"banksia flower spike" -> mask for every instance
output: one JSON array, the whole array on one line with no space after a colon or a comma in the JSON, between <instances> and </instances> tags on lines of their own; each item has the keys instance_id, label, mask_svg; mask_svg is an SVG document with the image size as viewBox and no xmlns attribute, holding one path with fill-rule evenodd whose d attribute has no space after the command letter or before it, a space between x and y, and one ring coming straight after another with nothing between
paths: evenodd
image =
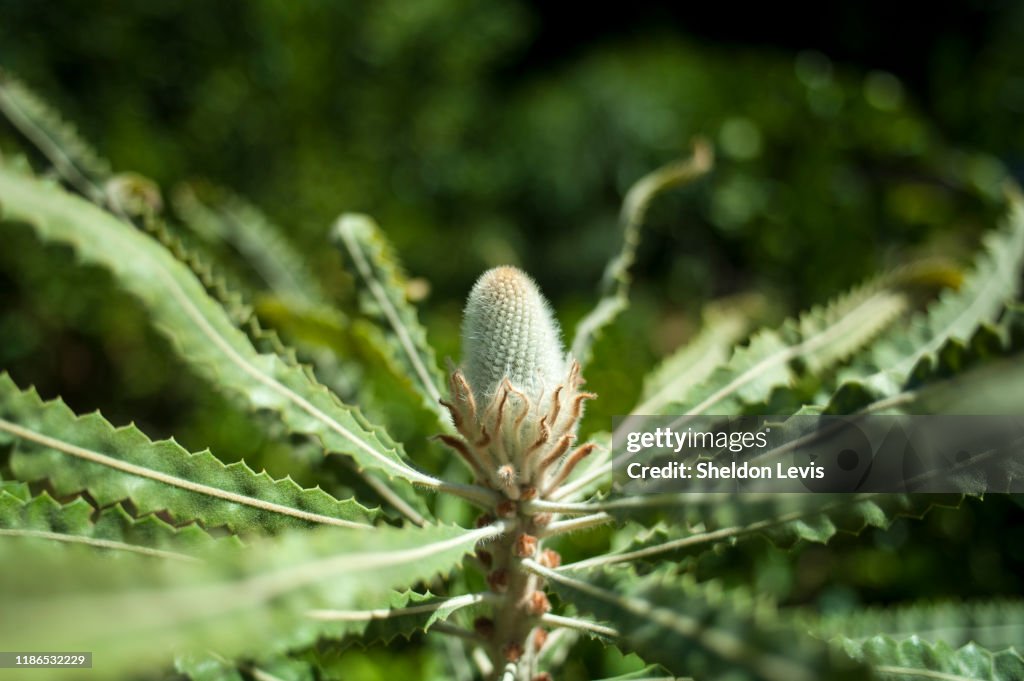
<instances>
[{"instance_id":1,"label":"banksia flower spike","mask_svg":"<svg viewBox=\"0 0 1024 681\"><path fill-rule=\"evenodd\" d=\"M503 493L509 499L531 498L544 495L563 482L577 462L590 453L590 446L572 450L584 401L594 395L580 391L579 365L563 351L559 328L549 306L533 280L517 268L505 266L486 271L471 289L463 316L463 363L450 373L450 401L445 403L462 438L443 435L442 439L468 461L479 481Z\"/></svg>"},{"instance_id":2,"label":"banksia flower spike","mask_svg":"<svg viewBox=\"0 0 1024 681\"><path fill-rule=\"evenodd\" d=\"M463 370L478 402L494 396L505 377L528 397L535 398L548 386L561 382L565 375L566 361L560 338L560 331L549 306L532 279L515 267L504 266L489 270L480 277L470 292L464 314L462 331L463 349Z\"/></svg>"}]
</instances>

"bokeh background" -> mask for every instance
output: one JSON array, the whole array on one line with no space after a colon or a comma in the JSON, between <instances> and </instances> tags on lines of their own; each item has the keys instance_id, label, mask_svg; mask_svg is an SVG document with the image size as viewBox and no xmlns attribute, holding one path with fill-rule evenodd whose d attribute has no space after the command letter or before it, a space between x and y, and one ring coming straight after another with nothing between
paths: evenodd
<instances>
[{"instance_id":1,"label":"bokeh background","mask_svg":"<svg viewBox=\"0 0 1024 681\"><path fill-rule=\"evenodd\" d=\"M965 261L998 216L1001 181L1024 172L1024 2L796 3L791 6L633 2L614 5L456 0L330 2L125 0L62 1L0 0L0 63L52 103L120 171L135 171L159 183L169 206L183 182L228 187L260 207L304 256L340 309L355 310L353 283L325 236L341 211L366 211L380 222L416 282L423 320L441 356L458 357L459 313L465 293L483 268L516 263L534 275L553 302L567 333L593 302L602 270L622 239L616 216L624 191L644 173L685 153L695 135L710 139L718 153L715 171L696 185L660 197L651 210L636 268L632 307L600 341L588 385L602 395L588 415L588 429L599 429L633 404L646 370L693 333L708 300L755 290L768 302L763 321L770 323L908 259L938 253ZM115 424L134 420L153 437L176 436L184 445L312 481L321 465L305 443L282 441L186 372L132 301L117 292L104 274L77 267L68 253L42 247L26 232L12 229L0 243L0 366L49 397L61 395L78 411L100 408ZM878 532L788 554L761 544L730 552L699 569L749 583L782 600L826 609L938 596L981 597L1021 593L1024 549L1020 507L1011 499L995 498ZM395 660L353 652L346 663L368 678L395 674ZM397 418L380 399L366 408L406 437L421 437L414 412ZM595 644L571 673L596 674L625 663ZM0 120L0 150L45 165L13 128ZM241 262L226 266L241 281L252 275ZM423 444L425 459L441 455Z\"/></svg>"}]
</instances>

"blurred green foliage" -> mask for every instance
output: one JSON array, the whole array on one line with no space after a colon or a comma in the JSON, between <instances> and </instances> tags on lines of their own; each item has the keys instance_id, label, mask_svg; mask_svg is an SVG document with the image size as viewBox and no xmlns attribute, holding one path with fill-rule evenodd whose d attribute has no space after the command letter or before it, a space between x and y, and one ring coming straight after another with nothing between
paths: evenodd
<instances>
[{"instance_id":1,"label":"blurred green foliage","mask_svg":"<svg viewBox=\"0 0 1024 681\"><path fill-rule=\"evenodd\" d=\"M534 275L554 303L568 334L593 301L604 263L618 246L617 206L629 185L646 172L686 152L693 136L706 136L717 147L717 168L707 180L654 203L639 255L632 307L598 344L587 386L602 395L587 414L589 429L606 428L609 416L630 409L647 369L692 333L706 300L745 290L761 291L781 314L812 304L915 254L966 252L994 219L1001 180L1024 158L1024 7L1007 6L984 49L967 61L954 50L933 54L927 102L890 73L832 60L820 52L703 43L666 29L576 46L568 58L524 64L541 17L525 3L443 0L292 3L276 0L187 3L159 0L37 2L0 0L0 62L50 101L121 171L132 170L157 180L168 196L179 183L201 179L231 188L265 210L320 274L333 301L350 314L355 310L352 281L327 243L327 228L341 211L364 211L379 220L412 275L430 284L421 315L441 356L457 357L462 298L482 268L501 263L519 264ZM77 267L67 254L43 249L26 233L14 231L0 249L0 361L21 385L36 384L45 396L62 395L79 412L99 407L116 423L135 418L153 437L175 434L184 445L305 479L303 466L321 465L312 449L276 443L192 376L185 376L134 302L117 293L102 274ZM1019 593L1024 555L998 533L1021 509L1006 501L969 506L970 513L933 515L923 527L901 521L887 532L869 532L869 541L804 548L798 560L778 560L778 549L724 553L718 563L699 566L794 602L817 602L825 608L850 607L852 597L889 601L914 595ZM11 127L0 123L0 147L5 155L29 149ZM412 413L395 426L400 436L421 436ZM438 466L439 450L422 443L409 449ZM361 679L389 663L373 657ZM975 559L956 560L967 545ZM597 662L576 664L598 674Z\"/></svg>"}]
</instances>

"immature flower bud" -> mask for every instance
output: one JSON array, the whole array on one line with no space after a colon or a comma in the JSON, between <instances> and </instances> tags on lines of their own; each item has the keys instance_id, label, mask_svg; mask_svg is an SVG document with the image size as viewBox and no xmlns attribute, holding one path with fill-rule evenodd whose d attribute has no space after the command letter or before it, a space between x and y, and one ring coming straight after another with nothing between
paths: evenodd
<instances>
[{"instance_id":1,"label":"immature flower bud","mask_svg":"<svg viewBox=\"0 0 1024 681\"><path fill-rule=\"evenodd\" d=\"M528 534L520 534L516 537L515 546L516 555L521 558L532 558L536 552L538 547L538 541L536 537Z\"/></svg>"},{"instance_id":2,"label":"immature flower bud","mask_svg":"<svg viewBox=\"0 0 1024 681\"><path fill-rule=\"evenodd\" d=\"M550 611L551 606L546 594L540 591L533 591L527 599L527 609L530 614L538 617Z\"/></svg>"},{"instance_id":3,"label":"immature flower bud","mask_svg":"<svg viewBox=\"0 0 1024 681\"><path fill-rule=\"evenodd\" d=\"M585 400L595 396L581 390L580 364L565 355L561 344L559 328L548 305L532 279L518 269L505 266L486 271L471 289L464 314L462 369L453 367L449 378L449 400L442 400L460 437L445 434L438 437L469 464L477 481L503 494L495 509L499 517L508 517L518 512L516 502L542 498L563 483L579 461L593 451L593 443L572 449Z\"/></svg>"},{"instance_id":4,"label":"immature flower bud","mask_svg":"<svg viewBox=\"0 0 1024 681\"><path fill-rule=\"evenodd\" d=\"M479 405L495 394L504 377L508 377L512 386L532 399L538 399L543 389L551 390L565 379L566 363L558 325L553 316L550 307L531 278L515 267L504 266L490 269L480 277L470 292L464 314L462 333L464 362L463 371Z\"/></svg>"},{"instance_id":5,"label":"immature flower bud","mask_svg":"<svg viewBox=\"0 0 1024 681\"><path fill-rule=\"evenodd\" d=\"M550 569L558 568L561 564L561 557L559 553L550 549L544 549L541 554L539 561L541 565Z\"/></svg>"}]
</instances>

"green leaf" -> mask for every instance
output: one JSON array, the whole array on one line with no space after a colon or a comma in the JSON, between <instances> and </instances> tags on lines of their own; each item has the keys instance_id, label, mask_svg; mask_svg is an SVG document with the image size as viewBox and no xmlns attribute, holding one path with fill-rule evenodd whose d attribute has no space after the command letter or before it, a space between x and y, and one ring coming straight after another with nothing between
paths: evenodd
<instances>
[{"instance_id":1,"label":"green leaf","mask_svg":"<svg viewBox=\"0 0 1024 681\"><path fill-rule=\"evenodd\" d=\"M489 502L492 497L483 489L450 485L411 467L400 447L382 430L368 423L357 410L344 404L299 367L293 366L274 354L259 354L187 268L143 234L92 205L53 186L18 174L0 165L0 203L4 219L29 223L43 240L73 247L83 262L106 268L123 288L136 296L149 310L157 328L167 335L184 360L212 383L250 407L272 410L291 431L318 438L327 452L350 455L360 468L377 471L390 478L431 488L449 490ZM422 514L393 496L388 500L417 522L423 522Z\"/></svg>"},{"instance_id":2,"label":"green leaf","mask_svg":"<svg viewBox=\"0 0 1024 681\"><path fill-rule=\"evenodd\" d=\"M983 248L972 270L958 290L947 292L924 312L913 318L908 325L894 329L876 342L866 356L852 363L848 369L840 374L839 388L825 409L830 413L848 412L901 391L922 364L935 362L940 349L953 339L966 343L985 322L994 322L1009 301L1019 295L1022 270L1024 266L1024 201L1015 194L1011 199L1009 212L1003 227L986 235Z\"/></svg>"},{"instance_id":3,"label":"green leaf","mask_svg":"<svg viewBox=\"0 0 1024 681\"><path fill-rule=\"evenodd\" d=\"M152 514L136 520L119 504L98 511L81 497L65 504L58 503L46 491L36 497L26 499L0 490L0 535L7 537L29 537L57 542L78 543L117 552L121 551L179 560L191 560L191 554L211 546L216 540L196 525L176 528Z\"/></svg>"},{"instance_id":4,"label":"green leaf","mask_svg":"<svg viewBox=\"0 0 1024 681\"><path fill-rule=\"evenodd\" d=\"M931 642L942 642L957 647L972 642L990 649L999 649L1020 644L1024 639L1024 602L1017 600L977 603L939 603L917 604L893 608L875 608L829 616L809 621L808 626L816 635L826 639L838 636L848 639L864 639L881 635L898 640L918 638Z\"/></svg>"},{"instance_id":5,"label":"green leaf","mask_svg":"<svg viewBox=\"0 0 1024 681\"><path fill-rule=\"evenodd\" d=\"M244 681L247 677L258 681L313 681L317 678L313 666L308 663L279 656L269 659L262 659L256 662L248 661L231 661L211 651L201 654L193 653L180 655L175 660L175 668L179 673L187 674L192 681ZM243 676L242 671L247 672L247 676Z\"/></svg>"},{"instance_id":6,"label":"green leaf","mask_svg":"<svg viewBox=\"0 0 1024 681\"><path fill-rule=\"evenodd\" d=\"M406 440L411 439L410 430L422 439L437 433L439 425L436 408L427 408L420 392L389 347L381 328L370 320L349 318L339 310L327 306L301 307L290 304L286 299L261 295L256 302L256 313L313 358L317 376L326 381L340 395L357 399L362 409L376 421L387 425L390 432L406 433Z\"/></svg>"},{"instance_id":7,"label":"green leaf","mask_svg":"<svg viewBox=\"0 0 1024 681\"><path fill-rule=\"evenodd\" d=\"M780 330L761 332L746 347L738 348L729 361L687 394L685 400L665 406L663 413L685 415L709 413L727 415L742 413L745 406L761 403L795 381L798 375L792 360L821 372L826 365L834 364L871 339L896 317L892 315L906 298L886 286L909 284L928 277L933 268L926 266L920 272L912 268L899 270L875 283L856 290L822 308L815 308L800 317L797 322L787 322ZM988 316L995 317L1004 307L1006 297L1016 294L1016 281L1007 280L1007 269L1019 275L1024 256L1024 210L1017 201L1013 204L1018 218L1010 222L1015 228L997 231L989 241L989 248L1005 247L1007 251L999 251L1002 269L991 267L991 253L983 253L973 274L955 296L946 296L936 304L942 313L933 314L948 322L944 331L971 334L984 330ZM850 414L869 407L873 399L885 403L900 392L900 387L884 393L868 385L869 381L851 380L842 383L825 408L803 408L799 413ZM593 468L563 487L557 498L577 498L611 472L612 467L626 458L620 451L613 460ZM926 380L934 363L942 364L941 356L901 346L915 362L917 367L902 378L902 382ZM641 429L643 414L624 421L615 439L622 439L625 428ZM959 341L957 336L946 336L939 342L927 342L939 349ZM977 342L980 348L993 346L990 337ZM893 344L879 341L871 346L872 352L879 344L892 350ZM801 338L799 343L787 344L783 338ZM895 379L895 370L886 373L887 381ZM949 371L939 370L932 374L948 376ZM1017 248L1015 261L1006 256ZM990 298L999 301L992 312ZM850 333L858 338L851 342Z\"/></svg>"},{"instance_id":8,"label":"green leaf","mask_svg":"<svg viewBox=\"0 0 1024 681\"><path fill-rule=\"evenodd\" d=\"M886 286L884 278L843 294L824 306L816 307L783 325L780 329L763 331L754 336L749 345L737 349L727 364L714 371L709 378L691 393L679 395L659 412L667 414L704 414L731 415L743 413L745 406L761 404L768 400L775 389L791 387L799 375L798 363L813 373L819 373L848 357L869 342L908 309L908 302L905 295Z\"/></svg>"},{"instance_id":9,"label":"green leaf","mask_svg":"<svg viewBox=\"0 0 1024 681\"><path fill-rule=\"evenodd\" d=\"M309 368L299 364L296 351L283 343L275 330L264 328L250 305L225 278L211 267L205 255L201 255L144 203L128 211L135 216L133 223L155 238L167 251L190 270L212 299L220 304L228 320L246 334L254 349L262 354L275 356L287 365L300 369L311 383L319 389L320 384ZM400 486L393 489L383 472L370 470L359 470L357 461L345 460L362 476L365 483L380 497L416 523L424 522L423 513L427 511L423 501L411 488ZM320 352L317 363L318 373L334 387L355 398L358 378L338 366L337 357ZM108 182L109 204L116 207L138 204L133 198L135 194L144 193L147 181L143 178L118 176L117 181ZM262 405L246 399L246 395L232 394L244 409L259 409ZM347 328L348 324L342 314L331 315ZM367 419L357 415L360 422L365 424ZM119 209L119 214L124 216L127 211ZM136 188L140 180L143 187ZM378 428L379 435L385 433ZM394 446L393 440L386 438Z\"/></svg>"},{"instance_id":10,"label":"green leaf","mask_svg":"<svg viewBox=\"0 0 1024 681\"><path fill-rule=\"evenodd\" d=\"M687 344L665 359L645 379L640 403L630 411L636 414L657 414L668 402L677 402L707 378L715 368L727 360L732 348L751 330L757 311L765 302L758 296L728 297L708 305L703 314L703 323L700 333Z\"/></svg>"},{"instance_id":11,"label":"green leaf","mask_svg":"<svg viewBox=\"0 0 1024 681\"><path fill-rule=\"evenodd\" d=\"M998 324L981 323L968 339L950 338L934 353L922 357L901 389L894 393L880 394L869 390L859 383L844 384L829 401L827 407L806 407L805 413L841 410L865 413L888 412L914 414L1002 414L1020 412L1024 406L1024 309L1018 303L1006 308Z\"/></svg>"},{"instance_id":12,"label":"green leaf","mask_svg":"<svg viewBox=\"0 0 1024 681\"><path fill-rule=\"evenodd\" d=\"M188 676L191 681L245 681L235 662L211 652L205 653L188 653L177 656L175 660L175 670Z\"/></svg>"},{"instance_id":13,"label":"green leaf","mask_svg":"<svg viewBox=\"0 0 1024 681\"><path fill-rule=\"evenodd\" d=\"M80 139L72 126L61 119L60 115L10 75L0 71L0 110L51 162L64 180L92 202L136 223L159 241L200 279L209 294L223 305L232 321L262 347L266 347L288 361L295 363L292 351L281 343L273 332L261 329L250 308L198 254L193 246L186 247L179 235L157 216L160 200L158 187L151 181L132 172L114 176L106 160L99 158L86 142ZM280 287L287 287L293 298L300 287L308 299L323 300L322 293L304 265L303 260L253 206L232 195L223 196L215 194L220 218L234 227L242 221L247 229L224 230L230 234L242 232L240 250L252 259L259 270L262 264L265 276ZM209 223L217 217L212 208L202 214L203 205L184 200L184 214L207 229L197 229L204 236L211 237ZM334 379L338 373L333 365L325 368ZM260 257L274 261L264 264Z\"/></svg>"},{"instance_id":14,"label":"green leaf","mask_svg":"<svg viewBox=\"0 0 1024 681\"><path fill-rule=\"evenodd\" d=\"M901 392L884 396L866 405L859 405L862 410L869 412L883 408L913 414L992 414L1021 413L1024 409L1024 307L1014 304L1006 308L997 324L982 323L968 339L950 338L934 353L921 358ZM830 409L852 396L848 393L844 396L837 394L830 403Z\"/></svg>"},{"instance_id":15,"label":"green leaf","mask_svg":"<svg viewBox=\"0 0 1024 681\"><path fill-rule=\"evenodd\" d=\"M951 379L909 392L905 401L899 408L914 413L981 414L1006 413L1021 413L1024 409L1024 356L1018 356L994 362Z\"/></svg>"},{"instance_id":16,"label":"green leaf","mask_svg":"<svg viewBox=\"0 0 1024 681\"><path fill-rule=\"evenodd\" d=\"M18 570L0 572L0 599L4 604L4 616L0 621L0 639L15 649L29 649L43 640L56 649L87 649L103 660L104 674L143 669L167 660L177 653L214 649L227 658L256 655L266 656L315 642L323 630L323 623L306 615L311 610L330 608L374 608L388 605L392 588L410 585L454 569L479 541L498 535L504 528L498 525L471 531L451 526L407 527L365 531L329 528L255 540L248 549L215 549L201 554L202 562L161 561L125 554L115 559L80 546L57 546L31 538L0 537L0 561L17 563Z\"/></svg>"},{"instance_id":17,"label":"green leaf","mask_svg":"<svg viewBox=\"0 0 1024 681\"><path fill-rule=\"evenodd\" d=\"M662 664L672 672L710 681L716 679L748 679L762 681L813 681L824 678L835 680L868 678L866 671L830 651L824 643L801 634L775 612L732 594L723 593L713 585L695 583L689 579L673 576L669 570L661 570L641 579L630 571L593 570L581 578L543 568L532 561L526 561L528 568L547 579L551 588L563 599L577 607L581 612L613 623L620 633L618 645L635 651L645 660Z\"/></svg>"},{"instance_id":18,"label":"green leaf","mask_svg":"<svg viewBox=\"0 0 1024 681\"><path fill-rule=\"evenodd\" d=\"M0 112L47 157L57 170L71 185L95 202L103 204L106 200L103 185L112 173L109 164L97 155L89 145L81 139L73 126L62 119L60 115L26 86L7 72L0 70Z\"/></svg>"},{"instance_id":19,"label":"green leaf","mask_svg":"<svg viewBox=\"0 0 1024 681\"><path fill-rule=\"evenodd\" d=\"M631 279L629 271L634 262L647 209L657 195L670 188L687 184L707 174L713 166L713 155L711 147L702 140L697 140L691 157L668 164L649 173L632 185L623 201L619 222L623 231L623 242L619 253L607 263L601 284L601 297L593 310L583 317L577 325L570 352L583 368L591 358L593 344L604 327L608 326L628 305L628 296Z\"/></svg>"},{"instance_id":20,"label":"green leaf","mask_svg":"<svg viewBox=\"0 0 1024 681\"><path fill-rule=\"evenodd\" d=\"M173 195L175 209L193 231L208 242L225 242L240 253L269 290L253 292L254 307L259 320L266 322L281 333L313 362L317 377L344 398L357 399L366 413L374 413L375 421L400 428L409 422L408 408L390 409L397 397L410 400L416 408L426 406L431 434L436 431L439 403L424 401L422 390L401 355L395 352L397 340L368 319L352 319L331 304L305 260L282 235L281 229L272 223L253 205L225 190L204 182L180 186ZM277 340L247 323L243 328L255 340ZM278 342L269 348L280 354L291 354ZM391 256L386 247L384 253L367 252L372 256ZM404 285L400 278L391 283Z\"/></svg>"},{"instance_id":21,"label":"green leaf","mask_svg":"<svg viewBox=\"0 0 1024 681\"><path fill-rule=\"evenodd\" d=\"M681 493L677 494L649 495L577 505L577 511L605 512L620 522L632 521L662 529L639 537L623 550L568 565L566 569L578 570L600 565L668 557L677 559L700 553L720 544L731 544L754 535L765 536L778 545L788 547L799 541L826 543L838 532L858 533L867 527L887 528L897 516L921 517L932 508L958 505L963 495L917 494L744 494L734 495ZM548 508L538 503L540 509Z\"/></svg>"},{"instance_id":22,"label":"green leaf","mask_svg":"<svg viewBox=\"0 0 1024 681\"><path fill-rule=\"evenodd\" d=\"M707 548L710 542L733 541L754 533L763 534L785 547L798 540L826 542L838 531L857 532L868 526L886 528L895 516L919 517L934 506L956 506L962 495L911 495L889 494L836 495L815 494L769 495L742 494L730 496L680 493L605 500L604 502L561 506L566 511L578 513L606 512L621 522L634 521L649 526L664 522L664 530L642 537L621 553L606 557L599 562L615 562L651 557L681 557ZM951 338L939 350L934 364L924 363L919 366L910 389L867 406L866 411L899 410L909 413L1017 413L1024 408L1024 362L1020 353L1024 348L1024 315L1015 307L1006 314L997 327L983 323L966 344Z\"/></svg>"},{"instance_id":23,"label":"green leaf","mask_svg":"<svg viewBox=\"0 0 1024 681\"><path fill-rule=\"evenodd\" d=\"M239 252L271 291L293 303L308 305L326 305L326 297L306 261L283 236L280 228L273 224L252 204L224 189L203 183L183 185L175 191L172 199L175 210L192 230L209 242L226 242Z\"/></svg>"},{"instance_id":24,"label":"green leaf","mask_svg":"<svg viewBox=\"0 0 1024 681\"><path fill-rule=\"evenodd\" d=\"M659 665L650 665L643 669L613 677L608 677L598 681L684 681L684 679L672 675Z\"/></svg>"},{"instance_id":25,"label":"green leaf","mask_svg":"<svg viewBox=\"0 0 1024 681\"><path fill-rule=\"evenodd\" d=\"M444 383L434 352L427 340L425 330L420 323L415 309L406 297L407 283L395 256L383 232L375 222L367 216L355 214L345 214L338 219L332 232L332 237L362 281L368 295L363 296L363 312L380 320L387 330L384 335L388 348L417 388L427 408L442 415L440 386Z\"/></svg>"},{"instance_id":26,"label":"green leaf","mask_svg":"<svg viewBox=\"0 0 1024 681\"><path fill-rule=\"evenodd\" d=\"M153 443L134 426L115 428L98 413L78 417L60 400L45 402L32 390L21 392L6 373L0 373L0 443L14 443L11 466L18 478L29 481L47 479L60 496L86 491L102 506L129 499L140 514L165 511L177 522L198 521L207 527L226 526L234 532L277 531L287 528L324 524L346 527L366 527L377 515L352 500L338 501L320 489L303 490L292 479L274 480L265 472L256 475L243 461L225 466L208 451L191 454L172 440Z\"/></svg>"},{"instance_id":27,"label":"green leaf","mask_svg":"<svg viewBox=\"0 0 1024 681\"><path fill-rule=\"evenodd\" d=\"M908 308L908 297L894 288L903 281L898 272L857 288L820 307L816 307L794 320L789 320L778 329L762 331L754 336L748 345L737 348L727 363L718 367L701 382L692 385L691 390L675 393L648 412L634 410L634 415L623 421L613 436L613 442L623 442L625 429L642 429L647 416L677 414L681 418L672 427L684 424L686 415L735 415L744 413L750 405L764 404L776 391L789 389L806 369L820 372L842 360L866 344ZM614 459L589 470L564 488L558 496L563 499L570 494L578 497L580 492L592 487L630 456L617 450Z\"/></svg>"},{"instance_id":28,"label":"green leaf","mask_svg":"<svg viewBox=\"0 0 1024 681\"><path fill-rule=\"evenodd\" d=\"M388 605L370 610L349 610L325 609L308 612L308 616L322 623L322 635L333 637L359 636L364 643L380 642L387 643L399 636L407 639L416 633L428 631L433 624L445 621L456 611L483 603L486 599L485 594L473 594L451 597L438 597L428 593L422 594L411 591L391 592Z\"/></svg>"},{"instance_id":29,"label":"green leaf","mask_svg":"<svg viewBox=\"0 0 1024 681\"><path fill-rule=\"evenodd\" d=\"M932 644L913 637L899 642L881 635L865 641L838 638L832 642L855 659L871 664L877 678L885 680L912 681L916 680L933 681L1017 681L1024 678L1024 659L1014 648L994 653L972 643L955 650L944 642Z\"/></svg>"},{"instance_id":30,"label":"green leaf","mask_svg":"<svg viewBox=\"0 0 1024 681\"><path fill-rule=\"evenodd\" d=\"M559 503L535 502L536 510L577 514L605 513L620 522L634 521L653 530L636 536L623 550L573 564L573 569L640 560L681 559L704 551L720 543L732 543L756 535L763 535L782 546L789 546L799 540L826 543L839 531L856 533L869 526L884 528L897 516L919 517L935 506L957 506L963 495L860 494L856 495L801 494L742 494L734 495L679 493L612 498L586 503ZM911 413L1015 413L1024 408L1024 362L1020 353L1024 348L1024 315L1017 306L1009 309L998 326L983 324L966 344L953 338L939 349L934 363L923 362L915 373L910 389L868 405L865 411L900 411ZM1008 469L1007 476L1021 475L1019 471Z\"/></svg>"}]
</instances>

